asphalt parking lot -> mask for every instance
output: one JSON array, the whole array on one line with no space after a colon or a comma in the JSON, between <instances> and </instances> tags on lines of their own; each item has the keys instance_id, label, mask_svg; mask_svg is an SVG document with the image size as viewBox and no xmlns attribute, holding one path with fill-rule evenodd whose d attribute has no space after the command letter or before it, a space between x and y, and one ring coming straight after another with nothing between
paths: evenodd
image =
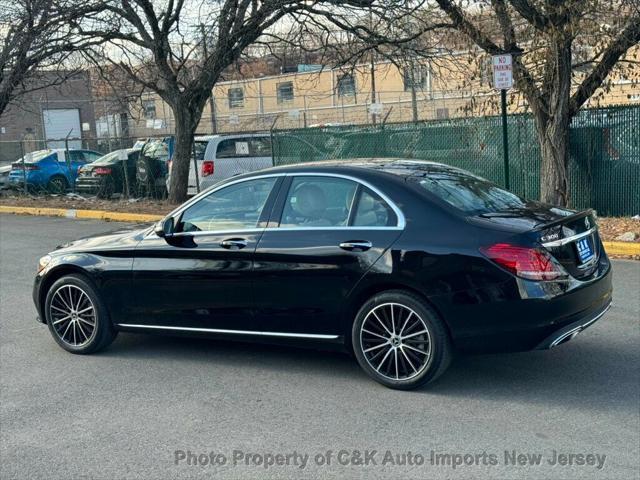
<instances>
[{"instance_id":1,"label":"asphalt parking lot","mask_svg":"<svg viewBox=\"0 0 640 480\"><path fill-rule=\"evenodd\" d=\"M87 479L137 478L149 479L209 477L216 478L578 478L640 479L640 262L614 261L614 306L604 318L574 340L551 351L458 358L442 379L428 388L411 392L390 391L368 379L351 357L335 353L219 341L121 334L109 349L93 356L74 356L57 347L45 326L36 323L30 292L37 259L63 241L116 228L118 224L57 218L0 215L0 478Z\"/></svg>"}]
</instances>

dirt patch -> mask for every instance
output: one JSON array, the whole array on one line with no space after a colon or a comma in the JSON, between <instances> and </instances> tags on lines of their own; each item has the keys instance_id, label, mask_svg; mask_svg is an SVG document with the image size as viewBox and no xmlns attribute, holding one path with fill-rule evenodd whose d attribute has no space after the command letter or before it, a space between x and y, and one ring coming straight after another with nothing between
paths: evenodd
<instances>
[{"instance_id":1,"label":"dirt patch","mask_svg":"<svg viewBox=\"0 0 640 480\"><path fill-rule=\"evenodd\" d=\"M138 199L106 200L93 197L85 197L70 194L68 195L50 195L33 197L16 195L16 196L9 195L0 197L0 205L10 206L71 209L102 210L115 212L164 215L173 210L176 206L162 200Z\"/></svg>"},{"instance_id":2,"label":"dirt patch","mask_svg":"<svg viewBox=\"0 0 640 480\"><path fill-rule=\"evenodd\" d=\"M601 237L603 241L621 241L616 239L617 237L628 232L635 233L636 238L633 242L640 243L640 218L619 217L600 217L598 220L598 224Z\"/></svg>"}]
</instances>

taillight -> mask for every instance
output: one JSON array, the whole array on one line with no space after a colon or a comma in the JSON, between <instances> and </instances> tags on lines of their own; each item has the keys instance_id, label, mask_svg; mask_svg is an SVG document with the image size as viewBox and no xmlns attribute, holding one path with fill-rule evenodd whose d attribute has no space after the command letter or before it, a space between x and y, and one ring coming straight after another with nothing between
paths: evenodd
<instances>
[{"instance_id":1,"label":"taillight","mask_svg":"<svg viewBox=\"0 0 640 480\"><path fill-rule=\"evenodd\" d=\"M480 248L481 252L490 259L515 275L519 277L531 280L556 280L567 276L567 274L561 266L552 260L549 254L542 250L537 248L522 247L504 243L500 243L487 247Z\"/></svg>"},{"instance_id":2,"label":"taillight","mask_svg":"<svg viewBox=\"0 0 640 480\"><path fill-rule=\"evenodd\" d=\"M172 160L170 159L169 161L168 159L167 166L169 174L171 172L172 164Z\"/></svg>"},{"instance_id":3,"label":"taillight","mask_svg":"<svg viewBox=\"0 0 640 480\"><path fill-rule=\"evenodd\" d=\"M13 164L12 165L12 169L17 169L21 170L24 168L24 170L30 171L39 170L39 166L34 164L24 164L24 167L23 164L21 163L15 163Z\"/></svg>"},{"instance_id":4,"label":"taillight","mask_svg":"<svg viewBox=\"0 0 640 480\"><path fill-rule=\"evenodd\" d=\"M110 175L112 171L112 169L107 167L96 167L95 169L94 167L93 173L96 175Z\"/></svg>"},{"instance_id":5,"label":"taillight","mask_svg":"<svg viewBox=\"0 0 640 480\"><path fill-rule=\"evenodd\" d=\"M201 169L201 173L202 177L205 177L210 176L214 174L214 162L212 161L203 161Z\"/></svg>"}]
</instances>

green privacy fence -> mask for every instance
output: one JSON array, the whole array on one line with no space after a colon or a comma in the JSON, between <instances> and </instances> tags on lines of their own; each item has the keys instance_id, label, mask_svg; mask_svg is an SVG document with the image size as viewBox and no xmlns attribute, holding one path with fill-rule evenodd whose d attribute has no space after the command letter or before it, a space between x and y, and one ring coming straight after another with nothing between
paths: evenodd
<instances>
[{"instance_id":1,"label":"green privacy fence","mask_svg":"<svg viewBox=\"0 0 640 480\"><path fill-rule=\"evenodd\" d=\"M274 164L279 165L318 160L378 157L398 157L431 160L463 168L500 184L504 182L501 117L484 117L480 118L463 118L401 124L346 126L273 131L273 146ZM640 213L640 106L623 106L583 110L573 120L570 136L570 170L571 205L576 208L593 207L602 215L632 215ZM510 182L511 190L527 198L539 198L540 149L536 137L532 116L523 114L509 116Z\"/></svg>"}]
</instances>

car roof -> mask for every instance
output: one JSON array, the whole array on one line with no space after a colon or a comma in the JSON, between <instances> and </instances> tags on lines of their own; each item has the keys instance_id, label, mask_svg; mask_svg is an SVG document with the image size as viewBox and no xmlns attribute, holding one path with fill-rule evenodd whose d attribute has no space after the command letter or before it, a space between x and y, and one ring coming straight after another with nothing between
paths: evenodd
<instances>
[{"instance_id":1,"label":"car roof","mask_svg":"<svg viewBox=\"0 0 640 480\"><path fill-rule=\"evenodd\" d=\"M271 134L264 132L263 133L257 132L253 132L251 133L243 133L223 134L209 135L195 136L193 141L199 141L199 142L216 140L219 139L246 138L247 137L265 137Z\"/></svg>"},{"instance_id":2,"label":"car roof","mask_svg":"<svg viewBox=\"0 0 640 480\"><path fill-rule=\"evenodd\" d=\"M422 176L447 170L461 170L455 167L435 162L424 160L397 158L353 158L351 159L329 160L301 163L274 167L261 171L262 175L268 172L279 173L295 173L314 172L319 171L324 172L345 173L349 171L355 173L364 171L371 172L377 172L404 177L417 176Z\"/></svg>"}]
</instances>

